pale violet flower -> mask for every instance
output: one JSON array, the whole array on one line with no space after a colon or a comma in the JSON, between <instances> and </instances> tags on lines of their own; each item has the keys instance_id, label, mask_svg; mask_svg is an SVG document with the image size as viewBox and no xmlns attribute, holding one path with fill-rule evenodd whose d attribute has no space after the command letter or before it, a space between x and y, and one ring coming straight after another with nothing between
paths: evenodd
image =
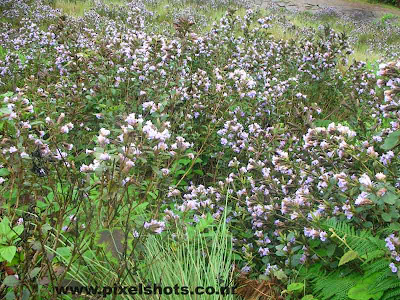
<instances>
[{"instance_id":1,"label":"pale violet flower","mask_svg":"<svg viewBox=\"0 0 400 300\"><path fill-rule=\"evenodd\" d=\"M372 187L372 182L370 178L367 174L364 173L359 179L360 184L361 184L366 187Z\"/></svg>"}]
</instances>

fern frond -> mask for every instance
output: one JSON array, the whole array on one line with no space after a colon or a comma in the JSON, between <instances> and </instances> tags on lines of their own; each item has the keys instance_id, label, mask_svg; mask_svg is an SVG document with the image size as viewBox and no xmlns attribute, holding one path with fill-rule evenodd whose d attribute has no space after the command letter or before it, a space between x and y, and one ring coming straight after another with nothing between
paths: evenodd
<instances>
[{"instance_id":1,"label":"fern frond","mask_svg":"<svg viewBox=\"0 0 400 300\"><path fill-rule=\"evenodd\" d=\"M361 257L365 259L363 265L364 266L375 260L379 258L381 258L385 256L386 252L385 250L374 250L376 251L368 252Z\"/></svg>"},{"instance_id":2,"label":"fern frond","mask_svg":"<svg viewBox=\"0 0 400 300\"><path fill-rule=\"evenodd\" d=\"M391 290L393 291L386 292L383 296L382 300L396 300L400 299L400 288L396 288L396 289Z\"/></svg>"},{"instance_id":3,"label":"fern frond","mask_svg":"<svg viewBox=\"0 0 400 300\"><path fill-rule=\"evenodd\" d=\"M328 274L324 274L319 270L310 273L309 278L312 278L311 282L313 287L314 292L319 298L329 300L335 300L348 299L348 291L358 283L368 278L374 277L374 282L370 284L369 290L372 294L383 292L383 300L395 300L400 299L400 281L396 274L392 273L389 267L390 259L388 259L389 253L384 238L380 238L382 234L392 232L399 227L394 226L390 226L375 236L369 231L365 230L357 230L352 226L345 222L337 221L334 217L325 221L320 227L328 232L331 228L340 239L337 240L343 248L348 246L360 256L364 263L357 270L346 267L340 267L335 271Z\"/></svg>"},{"instance_id":4,"label":"fern frond","mask_svg":"<svg viewBox=\"0 0 400 300\"><path fill-rule=\"evenodd\" d=\"M374 237L371 232L366 230L358 231L352 226L344 222L338 222L335 218L331 218L324 222L323 226L328 230L331 228L334 230L337 235L343 239L345 238L348 245L361 256L365 254L374 252L378 250L385 250L385 246L384 242L378 238Z\"/></svg>"},{"instance_id":5,"label":"fern frond","mask_svg":"<svg viewBox=\"0 0 400 300\"><path fill-rule=\"evenodd\" d=\"M349 290L357 284L361 277L360 275L355 274L351 276L341 277L341 271L335 271L327 276L320 278L316 278L312 280L314 293L320 298L324 300L347 300L348 298L347 294Z\"/></svg>"},{"instance_id":6,"label":"fern frond","mask_svg":"<svg viewBox=\"0 0 400 300\"><path fill-rule=\"evenodd\" d=\"M385 259L381 259L374 262L368 264L364 263L363 266L365 271L365 275L368 277L376 273L386 273L386 271L389 271L389 261Z\"/></svg>"}]
</instances>

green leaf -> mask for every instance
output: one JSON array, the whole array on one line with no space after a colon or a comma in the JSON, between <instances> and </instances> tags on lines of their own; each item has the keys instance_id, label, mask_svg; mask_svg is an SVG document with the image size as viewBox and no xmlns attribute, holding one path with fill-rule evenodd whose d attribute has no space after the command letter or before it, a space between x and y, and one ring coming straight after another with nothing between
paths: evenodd
<instances>
[{"instance_id":1,"label":"green leaf","mask_svg":"<svg viewBox=\"0 0 400 300\"><path fill-rule=\"evenodd\" d=\"M306 295L300 300L318 300L312 296L314 295Z\"/></svg>"},{"instance_id":2,"label":"green leaf","mask_svg":"<svg viewBox=\"0 0 400 300\"><path fill-rule=\"evenodd\" d=\"M41 227L43 233L46 234L47 234L48 231L52 229L52 227L48 224L47 223L43 225L42 228Z\"/></svg>"},{"instance_id":3,"label":"green leaf","mask_svg":"<svg viewBox=\"0 0 400 300\"><path fill-rule=\"evenodd\" d=\"M178 162L179 164L186 165L190 163L192 161L189 159L182 159L178 160Z\"/></svg>"},{"instance_id":4,"label":"green leaf","mask_svg":"<svg viewBox=\"0 0 400 300\"><path fill-rule=\"evenodd\" d=\"M48 206L48 204L43 202L43 201L38 200L36 203L36 206L40 209L46 209Z\"/></svg>"},{"instance_id":5,"label":"green leaf","mask_svg":"<svg viewBox=\"0 0 400 300\"><path fill-rule=\"evenodd\" d=\"M391 224L390 225L390 229L394 231L400 231L400 224L396 222Z\"/></svg>"},{"instance_id":6,"label":"green leaf","mask_svg":"<svg viewBox=\"0 0 400 300\"><path fill-rule=\"evenodd\" d=\"M36 277L39 273L41 269L42 268L36 267L30 272L30 278L32 278Z\"/></svg>"},{"instance_id":7,"label":"green leaf","mask_svg":"<svg viewBox=\"0 0 400 300\"><path fill-rule=\"evenodd\" d=\"M381 149L388 150L392 149L398 144L400 135L400 130L397 130L397 131L390 133L385 140L384 144L380 147L383 148Z\"/></svg>"},{"instance_id":8,"label":"green leaf","mask_svg":"<svg viewBox=\"0 0 400 300\"><path fill-rule=\"evenodd\" d=\"M9 262L11 262L14 257L16 253L17 248L14 246L7 246L5 247L1 247L0 250L0 254L3 258Z\"/></svg>"},{"instance_id":9,"label":"green leaf","mask_svg":"<svg viewBox=\"0 0 400 300\"><path fill-rule=\"evenodd\" d=\"M358 300L370 300L371 298L375 300L379 300L382 296L384 292L379 292L372 294L370 291L370 286L374 283L376 278L379 274L375 274L360 282L350 289L348 293L348 297L351 299Z\"/></svg>"},{"instance_id":10,"label":"green leaf","mask_svg":"<svg viewBox=\"0 0 400 300\"><path fill-rule=\"evenodd\" d=\"M63 257L66 258L70 257L72 255L71 252L70 248L68 247L58 247L56 251L58 255Z\"/></svg>"},{"instance_id":11,"label":"green leaf","mask_svg":"<svg viewBox=\"0 0 400 300\"><path fill-rule=\"evenodd\" d=\"M7 168L1 168L0 171L0 176L4 177L5 176L9 175L10 173Z\"/></svg>"},{"instance_id":12,"label":"green leaf","mask_svg":"<svg viewBox=\"0 0 400 300\"><path fill-rule=\"evenodd\" d=\"M3 284L10 287L14 287L18 285L19 285L20 282L19 281L14 275L10 275L8 276L4 279Z\"/></svg>"},{"instance_id":13,"label":"green leaf","mask_svg":"<svg viewBox=\"0 0 400 300\"><path fill-rule=\"evenodd\" d=\"M275 255L281 257L287 256L286 255L286 253L284 251L280 250L279 250L275 252Z\"/></svg>"},{"instance_id":14,"label":"green leaf","mask_svg":"<svg viewBox=\"0 0 400 300\"><path fill-rule=\"evenodd\" d=\"M177 176L182 175L186 173L186 171L182 170L178 170L180 171L175 172L175 176Z\"/></svg>"},{"instance_id":15,"label":"green leaf","mask_svg":"<svg viewBox=\"0 0 400 300\"><path fill-rule=\"evenodd\" d=\"M389 192L387 192L382 198L382 200L386 203L391 205L395 204L397 199L398 199L398 196L396 194Z\"/></svg>"},{"instance_id":16,"label":"green leaf","mask_svg":"<svg viewBox=\"0 0 400 300\"><path fill-rule=\"evenodd\" d=\"M341 266L357 258L358 257L358 253L352 250L346 252L341 258L339 262L338 266Z\"/></svg>"},{"instance_id":17,"label":"green leaf","mask_svg":"<svg viewBox=\"0 0 400 300\"><path fill-rule=\"evenodd\" d=\"M119 258L120 254L123 253L125 237L125 234L123 230L119 228L112 229L105 229L99 230L96 234L96 244L104 249L106 253L110 255L115 258Z\"/></svg>"},{"instance_id":18,"label":"green leaf","mask_svg":"<svg viewBox=\"0 0 400 300\"><path fill-rule=\"evenodd\" d=\"M20 225L16 225L18 226L13 227L13 231L15 231L15 232L18 236L21 235L24 230L24 228L22 224Z\"/></svg>"},{"instance_id":19,"label":"green leaf","mask_svg":"<svg viewBox=\"0 0 400 300\"><path fill-rule=\"evenodd\" d=\"M277 271L273 271L273 275L279 280L287 280L288 277L287 276L283 270L275 270Z\"/></svg>"},{"instance_id":20,"label":"green leaf","mask_svg":"<svg viewBox=\"0 0 400 300\"><path fill-rule=\"evenodd\" d=\"M296 291L300 291L304 288L304 284L302 283L292 283L288 285L287 289L289 292Z\"/></svg>"},{"instance_id":21,"label":"green leaf","mask_svg":"<svg viewBox=\"0 0 400 300\"><path fill-rule=\"evenodd\" d=\"M0 223L0 235L2 235L6 236L11 230L10 223L7 217L4 217L2 221Z\"/></svg>"},{"instance_id":22,"label":"green leaf","mask_svg":"<svg viewBox=\"0 0 400 300\"><path fill-rule=\"evenodd\" d=\"M7 300L15 300L16 298L15 293L13 291L9 291L6 295L5 298Z\"/></svg>"},{"instance_id":23,"label":"green leaf","mask_svg":"<svg viewBox=\"0 0 400 300\"><path fill-rule=\"evenodd\" d=\"M392 218L388 213L382 213L382 215L381 215L383 220L386 222L391 222Z\"/></svg>"},{"instance_id":24,"label":"green leaf","mask_svg":"<svg viewBox=\"0 0 400 300\"><path fill-rule=\"evenodd\" d=\"M336 249L336 245L335 244L331 244L327 246L327 255L328 257L332 257Z\"/></svg>"},{"instance_id":25,"label":"green leaf","mask_svg":"<svg viewBox=\"0 0 400 300\"><path fill-rule=\"evenodd\" d=\"M199 169L195 169L194 171L193 169L193 173L197 174L201 176L204 176L204 172L203 171Z\"/></svg>"}]
</instances>

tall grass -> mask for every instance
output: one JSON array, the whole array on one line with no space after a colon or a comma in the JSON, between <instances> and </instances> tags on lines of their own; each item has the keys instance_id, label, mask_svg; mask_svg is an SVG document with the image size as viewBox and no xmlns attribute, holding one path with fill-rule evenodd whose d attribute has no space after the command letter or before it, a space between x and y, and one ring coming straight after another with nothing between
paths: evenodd
<instances>
[{"instance_id":1,"label":"tall grass","mask_svg":"<svg viewBox=\"0 0 400 300\"><path fill-rule=\"evenodd\" d=\"M177 284L189 287L189 291L193 291L196 286L206 287L210 286L217 289L224 286L233 286L232 243L231 237L227 230L226 223L226 213L214 229L211 224L207 231L203 231L198 227L188 234L182 230L178 230L177 238L173 239L169 238L166 242L155 236L151 236L147 241L145 245L145 259L144 263L149 266L143 277L143 284L149 282L158 283L162 286L173 286ZM233 295L190 295L164 295L151 298L147 295L144 299L177 299L194 300L207 299L214 300L222 298L228 300L235 299Z\"/></svg>"}]
</instances>

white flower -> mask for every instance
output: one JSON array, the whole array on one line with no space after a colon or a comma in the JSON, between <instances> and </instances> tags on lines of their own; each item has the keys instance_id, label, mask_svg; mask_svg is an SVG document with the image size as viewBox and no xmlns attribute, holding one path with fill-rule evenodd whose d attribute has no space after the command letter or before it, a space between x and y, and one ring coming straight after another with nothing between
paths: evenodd
<instances>
[{"instance_id":1,"label":"white flower","mask_svg":"<svg viewBox=\"0 0 400 300\"><path fill-rule=\"evenodd\" d=\"M371 200L367 198L369 194L366 192L362 192L357 198L355 202L355 205L359 205L372 204L372 201Z\"/></svg>"},{"instance_id":2,"label":"white flower","mask_svg":"<svg viewBox=\"0 0 400 300\"><path fill-rule=\"evenodd\" d=\"M92 168L91 167L84 164L82 164L81 168L80 166L80 171L83 172L87 172L92 170Z\"/></svg>"},{"instance_id":3,"label":"white flower","mask_svg":"<svg viewBox=\"0 0 400 300\"><path fill-rule=\"evenodd\" d=\"M372 182L368 175L364 173L359 179L360 184L361 184L367 187L371 187L372 186Z\"/></svg>"},{"instance_id":4,"label":"white flower","mask_svg":"<svg viewBox=\"0 0 400 300\"><path fill-rule=\"evenodd\" d=\"M65 125L61 127L60 130L62 133L68 133L69 131L69 127Z\"/></svg>"},{"instance_id":5,"label":"white flower","mask_svg":"<svg viewBox=\"0 0 400 300\"><path fill-rule=\"evenodd\" d=\"M385 180L386 177L387 176L382 173L378 173L374 176L379 180Z\"/></svg>"},{"instance_id":6,"label":"white flower","mask_svg":"<svg viewBox=\"0 0 400 300\"><path fill-rule=\"evenodd\" d=\"M387 64L381 63L383 64L379 64L379 69L385 69L387 66Z\"/></svg>"},{"instance_id":7,"label":"white flower","mask_svg":"<svg viewBox=\"0 0 400 300\"><path fill-rule=\"evenodd\" d=\"M12 153L19 151L18 150L16 147L12 146L11 148L10 146L9 152Z\"/></svg>"},{"instance_id":8,"label":"white flower","mask_svg":"<svg viewBox=\"0 0 400 300\"><path fill-rule=\"evenodd\" d=\"M109 139L108 139L102 135L99 135L97 139L98 139L98 141L101 145L108 144L109 144Z\"/></svg>"},{"instance_id":9,"label":"white flower","mask_svg":"<svg viewBox=\"0 0 400 300\"><path fill-rule=\"evenodd\" d=\"M101 128L100 131L100 135L104 136L108 136L110 134L110 130L104 129L106 128Z\"/></svg>"},{"instance_id":10,"label":"white flower","mask_svg":"<svg viewBox=\"0 0 400 300\"><path fill-rule=\"evenodd\" d=\"M23 152L20 154L21 158L29 158L29 155L25 152Z\"/></svg>"},{"instance_id":11,"label":"white flower","mask_svg":"<svg viewBox=\"0 0 400 300\"><path fill-rule=\"evenodd\" d=\"M111 159L110 155L107 153L102 153L99 157L99 159L104 161L109 160Z\"/></svg>"}]
</instances>

